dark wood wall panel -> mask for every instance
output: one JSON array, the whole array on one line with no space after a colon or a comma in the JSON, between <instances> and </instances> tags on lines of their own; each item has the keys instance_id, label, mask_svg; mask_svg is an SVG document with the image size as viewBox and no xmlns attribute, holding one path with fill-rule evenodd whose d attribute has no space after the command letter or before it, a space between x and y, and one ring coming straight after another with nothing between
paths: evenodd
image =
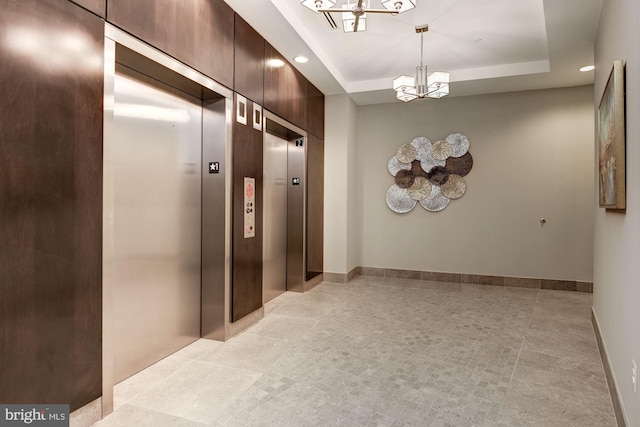
<instances>
[{"instance_id":1,"label":"dark wood wall panel","mask_svg":"<svg viewBox=\"0 0 640 427\"><path fill-rule=\"evenodd\" d=\"M69 403L74 410L101 396L101 305L102 155L103 46L103 21L95 15L66 0L4 0L0 17L0 32L9 42L0 43L0 81L4 82L0 106L0 284L0 403ZM69 50L63 40L70 35L84 42L82 52ZM41 46L21 43L29 32L37 40L47 40Z\"/></svg>"},{"instance_id":2,"label":"dark wood wall panel","mask_svg":"<svg viewBox=\"0 0 640 427\"><path fill-rule=\"evenodd\" d=\"M323 140L310 133L307 139L307 207L306 266L306 273L305 278L308 280L323 272L323 247L324 199L324 144Z\"/></svg>"},{"instance_id":3,"label":"dark wood wall panel","mask_svg":"<svg viewBox=\"0 0 640 427\"><path fill-rule=\"evenodd\" d=\"M244 96L261 105L263 104L264 76L264 39L247 23L237 14L235 16L235 27L234 90Z\"/></svg>"},{"instance_id":4,"label":"dark wood wall panel","mask_svg":"<svg viewBox=\"0 0 640 427\"><path fill-rule=\"evenodd\" d=\"M164 0L108 0L107 20L177 59L229 88L233 88L233 62L234 12L223 0L190 0L186 1Z\"/></svg>"},{"instance_id":5,"label":"dark wood wall panel","mask_svg":"<svg viewBox=\"0 0 640 427\"><path fill-rule=\"evenodd\" d=\"M309 102L308 119L307 131L323 140L324 138L324 95L314 85L309 82L308 97Z\"/></svg>"},{"instance_id":6,"label":"dark wood wall panel","mask_svg":"<svg viewBox=\"0 0 640 427\"><path fill-rule=\"evenodd\" d=\"M304 76L299 72L274 48L269 43L265 42L265 78L264 103L265 107L277 115L304 129L307 129L308 101L308 82ZM274 60L282 61L280 64L274 65Z\"/></svg>"},{"instance_id":7,"label":"dark wood wall panel","mask_svg":"<svg viewBox=\"0 0 640 427\"><path fill-rule=\"evenodd\" d=\"M263 205L263 132L253 129L251 115L254 106L248 100L247 105L248 118L246 126L236 122L234 110L233 139L233 230L232 237L233 241L232 262L232 321L236 321L256 310L262 306L262 285ZM249 238L244 238L244 214L246 207L244 203L244 177L252 177L256 179L256 225L255 237Z\"/></svg>"},{"instance_id":8,"label":"dark wood wall panel","mask_svg":"<svg viewBox=\"0 0 640 427\"><path fill-rule=\"evenodd\" d=\"M106 16L106 0L71 0L75 3L85 8L103 18L107 17Z\"/></svg>"}]
</instances>

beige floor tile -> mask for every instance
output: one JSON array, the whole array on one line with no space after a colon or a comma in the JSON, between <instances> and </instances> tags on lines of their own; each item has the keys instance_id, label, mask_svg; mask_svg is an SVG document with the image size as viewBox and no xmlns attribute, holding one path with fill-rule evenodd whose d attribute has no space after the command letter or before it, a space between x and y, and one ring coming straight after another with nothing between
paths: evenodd
<instances>
[{"instance_id":1,"label":"beige floor tile","mask_svg":"<svg viewBox=\"0 0 640 427\"><path fill-rule=\"evenodd\" d=\"M116 409L137 396L141 393L167 378L170 375L191 362L190 360L176 357L172 355L154 364L134 375L115 385L114 390L114 408Z\"/></svg>"},{"instance_id":2,"label":"beige floor tile","mask_svg":"<svg viewBox=\"0 0 640 427\"><path fill-rule=\"evenodd\" d=\"M302 295L301 293L290 292L286 292L264 304L265 315L271 313L281 306L286 304L292 300Z\"/></svg>"},{"instance_id":3,"label":"beige floor tile","mask_svg":"<svg viewBox=\"0 0 640 427\"><path fill-rule=\"evenodd\" d=\"M165 413L152 410L128 404L126 404L95 425L97 427L186 427L205 427L207 424L192 421L182 418L169 415Z\"/></svg>"},{"instance_id":4,"label":"beige floor tile","mask_svg":"<svg viewBox=\"0 0 640 427\"><path fill-rule=\"evenodd\" d=\"M292 341L300 339L318 324L319 320L314 318L307 318L295 317L273 313L267 316L249 330L248 333L274 338Z\"/></svg>"},{"instance_id":5,"label":"beige floor tile","mask_svg":"<svg viewBox=\"0 0 640 427\"><path fill-rule=\"evenodd\" d=\"M132 400L131 404L193 421L207 424L211 422L239 396L249 388L253 382L257 380L261 374L254 372L215 365L206 362L194 361Z\"/></svg>"},{"instance_id":6,"label":"beige floor tile","mask_svg":"<svg viewBox=\"0 0 640 427\"><path fill-rule=\"evenodd\" d=\"M316 318L320 318L324 316L334 309L331 305L321 304L312 300L306 300L301 298L297 298L293 300L273 311L274 314L285 315L295 317Z\"/></svg>"},{"instance_id":7,"label":"beige floor tile","mask_svg":"<svg viewBox=\"0 0 640 427\"><path fill-rule=\"evenodd\" d=\"M120 388L121 405L107 421L111 423L155 421L159 425L194 422L212 426L344 426L515 427L519 426L606 427L616 424L590 320L591 295L569 292L362 276L347 284L323 283L305 294L286 293L267 304L265 319L225 343L199 341L172 356L167 361Z\"/></svg>"},{"instance_id":8,"label":"beige floor tile","mask_svg":"<svg viewBox=\"0 0 640 427\"><path fill-rule=\"evenodd\" d=\"M252 333L246 332L229 341L222 347L211 352L203 355L197 360L200 362L205 362L217 365L264 373L286 352L288 345L286 341Z\"/></svg>"},{"instance_id":9,"label":"beige floor tile","mask_svg":"<svg viewBox=\"0 0 640 427\"><path fill-rule=\"evenodd\" d=\"M587 363L601 365L601 361L595 337L587 337L560 330L556 332L532 330L527 331L524 343L523 350L544 353L564 360L568 363L573 362Z\"/></svg>"},{"instance_id":10,"label":"beige floor tile","mask_svg":"<svg viewBox=\"0 0 640 427\"><path fill-rule=\"evenodd\" d=\"M221 341L212 340L206 339L201 339L178 351L171 356L181 358L196 360L204 354L221 348L225 344Z\"/></svg>"}]
</instances>

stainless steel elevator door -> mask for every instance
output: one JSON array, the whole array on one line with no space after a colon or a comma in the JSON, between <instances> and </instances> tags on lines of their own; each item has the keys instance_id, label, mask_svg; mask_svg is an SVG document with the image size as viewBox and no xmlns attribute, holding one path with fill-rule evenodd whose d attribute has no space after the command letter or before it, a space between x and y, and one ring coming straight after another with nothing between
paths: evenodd
<instances>
[{"instance_id":1,"label":"stainless steel elevator door","mask_svg":"<svg viewBox=\"0 0 640 427\"><path fill-rule=\"evenodd\" d=\"M287 273L287 141L277 136L264 132L263 177L264 181L263 196L263 302L267 302L286 291Z\"/></svg>"},{"instance_id":2,"label":"stainless steel elevator door","mask_svg":"<svg viewBox=\"0 0 640 427\"><path fill-rule=\"evenodd\" d=\"M114 281L113 304L114 330L114 378L118 382L200 338L201 248L201 180L202 106L201 101L120 67L115 80L114 134Z\"/></svg>"}]
</instances>

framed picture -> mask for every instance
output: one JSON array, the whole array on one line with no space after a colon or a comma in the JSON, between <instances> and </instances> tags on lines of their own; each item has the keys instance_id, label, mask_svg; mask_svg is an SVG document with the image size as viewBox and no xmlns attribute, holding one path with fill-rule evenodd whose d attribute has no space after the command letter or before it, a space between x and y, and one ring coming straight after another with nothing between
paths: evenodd
<instances>
[{"instance_id":1,"label":"framed picture","mask_svg":"<svg viewBox=\"0 0 640 427\"><path fill-rule=\"evenodd\" d=\"M626 210L625 167L625 94L624 67L623 61L614 61L613 68L606 85L599 107L598 121L599 127L599 169L598 173L599 193L599 206L613 210Z\"/></svg>"},{"instance_id":2,"label":"framed picture","mask_svg":"<svg viewBox=\"0 0 640 427\"><path fill-rule=\"evenodd\" d=\"M247 99L240 95L236 95L236 118L237 122L246 125L247 123Z\"/></svg>"}]
</instances>

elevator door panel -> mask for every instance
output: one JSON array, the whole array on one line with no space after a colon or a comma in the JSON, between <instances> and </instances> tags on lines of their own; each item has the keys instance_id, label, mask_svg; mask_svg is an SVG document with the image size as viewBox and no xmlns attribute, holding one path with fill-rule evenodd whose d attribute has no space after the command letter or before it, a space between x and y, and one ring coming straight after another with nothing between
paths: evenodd
<instances>
[{"instance_id":1,"label":"elevator door panel","mask_svg":"<svg viewBox=\"0 0 640 427\"><path fill-rule=\"evenodd\" d=\"M263 198L264 207L263 265L263 302L267 302L286 291L287 274L287 140L269 133L264 133L264 162L263 177L264 181Z\"/></svg>"},{"instance_id":2,"label":"elevator door panel","mask_svg":"<svg viewBox=\"0 0 640 427\"><path fill-rule=\"evenodd\" d=\"M116 383L199 338L200 334L201 248L201 157L202 107L200 101L143 77L132 77L135 73L121 69L115 81L114 138L114 295L113 305L114 321L114 374Z\"/></svg>"}]
</instances>

